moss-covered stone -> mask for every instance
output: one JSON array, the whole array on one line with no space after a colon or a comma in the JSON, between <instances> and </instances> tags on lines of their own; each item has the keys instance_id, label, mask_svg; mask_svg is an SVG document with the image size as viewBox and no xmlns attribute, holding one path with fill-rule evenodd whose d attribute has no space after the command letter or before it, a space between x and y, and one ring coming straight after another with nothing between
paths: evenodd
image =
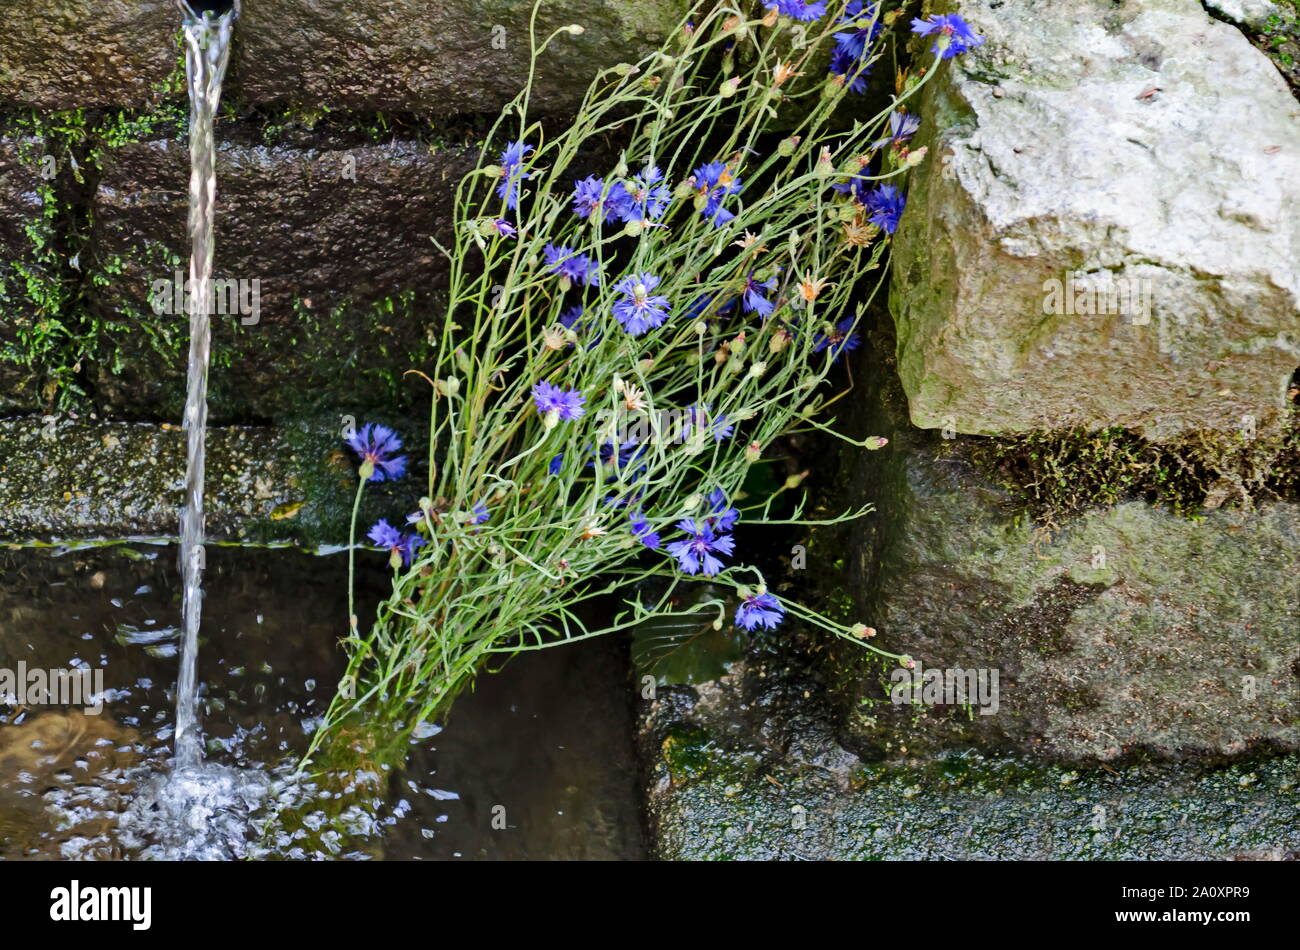
<instances>
[{"instance_id":1,"label":"moss-covered stone","mask_svg":"<svg viewBox=\"0 0 1300 950\"><path fill-rule=\"evenodd\" d=\"M4 13L5 42L0 47L0 107L24 106L48 110L62 110L99 105L146 107L158 101L175 64L179 16L171 0L47 0L41 3L7 4Z\"/></svg>"},{"instance_id":2,"label":"moss-covered stone","mask_svg":"<svg viewBox=\"0 0 1300 950\"><path fill-rule=\"evenodd\" d=\"M841 649L824 676L839 689L841 736L848 747L867 757L969 746L1080 761L1230 757L1265 748L1300 748L1300 504L1276 501L1253 508L1222 508L1194 517L1129 496L1102 498L1084 511L1050 522L1037 520L970 460L979 439L946 438L912 428L891 366L892 339L881 333L872 337L879 389L868 393L861 431L890 438L887 449L848 456L844 476L879 513L854 523L847 544L850 587L862 616L879 631L878 643L893 652L909 654L928 669L991 669L999 672L1000 704L996 714L982 715L968 705L897 705L890 701L888 672Z\"/></svg>"},{"instance_id":3,"label":"moss-covered stone","mask_svg":"<svg viewBox=\"0 0 1300 950\"><path fill-rule=\"evenodd\" d=\"M136 423L91 423L34 416L0 420L0 541L14 543L126 537L172 537L177 534L185 471L185 433L177 426ZM310 547L346 543L357 480L354 460L343 448L341 428L362 421L356 416L326 416L295 420L274 428L216 427L207 432L206 527L212 542L289 543ZM420 488L410 480L404 484L367 486L360 515L361 532L378 517L396 518L414 506ZM406 435L419 427L388 417ZM420 450L414 439L408 439L418 469Z\"/></svg>"}]
</instances>

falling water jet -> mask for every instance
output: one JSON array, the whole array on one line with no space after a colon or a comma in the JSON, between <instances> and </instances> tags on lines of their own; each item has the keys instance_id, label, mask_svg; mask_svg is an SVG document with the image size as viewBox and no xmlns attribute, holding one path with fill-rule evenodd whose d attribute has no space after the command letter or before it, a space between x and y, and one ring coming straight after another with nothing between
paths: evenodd
<instances>
[{"instance_id":1,"label":"falling water jet","mask_svg":"<svg viewBox=\"0 0 1300 950\"><path fill-rule=\"evenodd\" d=\"M182 616L183 646L176 698L175 764L178 770L197 768L202 759L197 708L197 657L202 598L204 515L205 439L212 302L213 239L216 188L214 124L229 58L231 35L239 4L189 3L179 0L186 46L187 83L191 107L190 136L191 172L188 230L191 242L189 313L190 335L184 426L188 446L184 504L181 513L180 565L183 584ZM228 8L217 16L215 8L222 6Z\"/></svg>"}]
</instances>

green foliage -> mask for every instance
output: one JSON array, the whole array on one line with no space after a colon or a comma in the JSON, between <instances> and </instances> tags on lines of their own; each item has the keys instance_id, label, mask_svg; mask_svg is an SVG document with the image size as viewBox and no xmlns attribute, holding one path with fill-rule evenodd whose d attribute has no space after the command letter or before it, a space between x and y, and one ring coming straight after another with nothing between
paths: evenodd
<instances>
[{"instance_id":1,"label":"green foliage","mask_svg":"<svg viewBox=\"0 0 1300 950\"><path fill-rule=\"evenodd\" d=\"M419 370L433 388L425 493L389 518L398 525L416 507L415 529L427 541L409 566L395 567L392 594L367 630L353 616L347 674L315 742L360 712L404 728L437 717L480 668L522 652L640 627L644 658L678 657L721 614L729 625L738 598L767 590L762 572L737 550L704 593L664 550L650 551L629 528L629 513L638 512L668 541L681 537L680 520L709 516L711 490L737 500L755 462L786 432L820 428L836 347L818 344L878 291L887 236L870 224L846 184L875 162L873 179L901 183L912 163L881 139L890 114L939 70L908 86L889 106L845 129L833 119L850 94L818 66L832 42L842 5L814 26L798 26L807 42L791 51L792 21L725 4L692 14L657 53L599 72L571 124L552 130L529 117L530 87L505 109L483 146L478 167L458 187L447 309L431 321L437 358ZM666 210L646 224L574 215L571 195L593 141L624 145L608 181L636 188L631 179L652 163L667 175ZM661 325L633 337L615 320L614 306L642 275L652 274L673 312ZM736 218L716 227L694 170L712 162L722 183L744 177L744 191L726 202ZM562 422L534 410L532 388L540 380L585 395L585 416ZM547 248L565 247L589 256L603 275L599 283L571 285L547 264ZM501 155L509 141L533 145L518 169L519 208L507 208L501 197ZM783 607L807 627L872 650L851 628L786 600ZM780 491L741 510L744 524L810 525L799 501L788 519L773 515ZM766 284L775 312L765 318L734 303L751 273ZM707 407L686 432L664 417L687 418L688 407ZM568 33L567 27L534 44L533 60ZM712 425L723 416L736 430L733 437L715 437ZM566 329L559 318L578 303L583 319ZM597 447L637 446L633 461ZM518 234L504 237L493 222L508 217ZM862 515L867 509L821 519L830 524ZM675 674L690 677L698 663L682 662ZM863 295L857 285L864 273L874 278ZM667 626L690 623L679 638ZM470 515L481 504L487 520Z\"/></svg>"}]
</instances>

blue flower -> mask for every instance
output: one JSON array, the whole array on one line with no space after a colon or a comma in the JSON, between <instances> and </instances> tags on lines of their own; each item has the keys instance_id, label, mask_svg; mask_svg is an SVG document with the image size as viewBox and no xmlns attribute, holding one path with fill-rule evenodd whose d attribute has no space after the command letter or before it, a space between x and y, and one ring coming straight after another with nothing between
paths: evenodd
<instances>
[{"instance_id":1,"label":"blue flower","mask_svg":"<svg viewBox=\"0 0 1300 950\"><path fill-rule=\"evenodd\" d=\"M637 479L645 472L647 465L641 460L648 446L644 443L636 440L630 440L620 444L615 454L614 443L610 441L603 443L596 452L597 459L602 466L613 468L616 472L606 478L607 483L621 479L629 484ZM588 463L589 467L594 467L595 461Z\"/></svg>"},{"instance_id":2,"label":"blue flower","mask_svg":"<svg viewBox=\"0 0 1300 950\"><path fill-rule=\"evenodd\" d=\"M549 243L542 249L548 270L575 285L582 284L589 286L598 286L600 282L598 270L591 258L565 246L557 247Z\"/></svg>"},{"instance_id":3,"label":"blue flower","mask_svg":"<svg viewBox=\"0 0 1300 950\"><path fill-rule=\"evenodd\" d=\"M742 305L745 312L757 312L764 320L774 312L775 304L764 295L775 289L778 282L775 275L766 281L757 281L752 271L747 274L742 295Z\"/></svg>"},{"instance_id":4,"label":"blue flower","mask_svg":"<svg viewBox=\"0 0 1300 950\"><path fill-rule=\"evenodd\" d=\"M721 316L729 314L734 310L736 299L732 297L702 295L694 300L685 312L686 320L692 320L714 316Z\"/></svg>"},{"instance_id":5,"label":"blue flower","mask_svg":"<svg viewBox=\"0 0 1300 950\"><path fill-rule=\"evenodd\" d=\"M557 476L561 473L564 457L563 453L554 455L548 464L548 474L552 476Z\"/></svg>"},{"instance_id":6,"label":"blue flower","mask_svg":"<svg viewBox=\"0 0 1300 950\"><path fill-rule=\"evenodd\" d=\"M950 59L984 43L985 38L975 33L971 27L957 14L945 14L935 16L929 21L914 17L911 24L912 32L922 36L928 36L937 33L936 42L931 49L932 53L939 54L942 59Z\"/></svg>"},{"instance_id":7,"label":"blue flower","mask_svg":"<svg viewBox=\"0 0 1300 950\"><path fill-rule=\"evenodd\" d=\"M859 203L865 205L869 194L874 185L874 174L869 166L863 165L858 173L852 174L847 182L840 182L832 185L833 189L838 192L849 195Z\"/></svg>"},{"instance_id":8,"label":"blue flower","mask_svg":"<svg viewBox=\"0 0 1300 950\"><path fill-rule=\"evenodd\" d=\"M838 83L846 86L849 92L856 94L863 94L867 88L867 76L870 72L870 66L865 61L838 46L832 52L828 72L835 77Z\"/></svg>"},{"instance_id":9,"label":"blue flower","mask_svg":"<svg viewBox=\"0 0 1300 950\"><path fill-rule=\"evenodd\" d=\"M685 540L677 541L667 545L666 551L677 560L682 570L688 574L702 573L705 577L717 575L726 566L714 554L732 555L735 543L730 535L719 535L706 525L688 518L677 524L678 529L690 536Z\"/></svg>"},{"instance_id":10,"label":"blue flower","mask_svg":"<svg viewBox=\"0 0 1300 950\"><path fill-rule=\"evenodd\" d=\"M630 526L634 537L647 547L654 550L658 550L662 542L660 536L653 528L643 514L638 512L631 515L629 519Z\"/></svg>"},{"instance_id":11,"label":"blue flower","mask_svg":"<svg viewBox=\"0 0 1300 950\"><path fill-rule=\"evenodd\" d=\"M744 596L735 613L735 624L746 631L751 632L760 627L773 629L781 623L784 617L785 610L775 596L770 593Z\"/></svg>"},{"instance_id":12,"label":"blue flower","mask_svg":"<svg viewBox=\"0 0 1300 950\"><path fill-rule=\"evenodd\" d=\"M557 421L572 421L582 417L585 413L584 403L585 399L579 390L564 390L543 380L536 383L531 391L538 413L545 416L553 413Z\"/></svg>"},{"instance_id":13,"label":"blue flower","mask_svg":"<svg viewBox=\"0 0 1300 950\"><path fill-rule=\"evenodd\" d=\"M506 220L498 218L492 223L500 236L508 238L514 238L517 234L517 230L513 224Z\"/></svg>"},{"instance_id":14,"label":"blue flower","mask_svg":"<svg viewBox=\"0 0 1300 950\"><path fill-rule=\"evenodd\" d=\"M623 199L615 209L622 221L644 223L658 221L664 214L671 199L671 192L664 183L664 176L657 167L648 163L646 167L639 175L632 177L630 187L626 187L623 193Z\"/></svg>"},{"instance_id":15,"label":"blue flower","mask_svg":"<svg viewBox=\"0 0 1300 950\"><path fill-rule=\"evenodd\" d=\"M615 290L625 296L613 304L613 313L625 330L633 337L639 336L651 329L661 326L669 315L670 307L668 298L650 293L660 284L659 278L648 273L630 275L615 285Z\"/></svg>"},{"instance_id":16,"label":"blue flower","mask_svg":"<svg viewBox=\"0 0 1300 950\"><path fill-rule=\"evenodd\" d=\"M499 164L502 170L502 178L497 188L497 195L504 200L507 208L513 210L518 207L519 185L521 180L531 177L522 173L522 163L526 156L533 151L532 147L521 142L509 142L499 158Z\"/></svg>"},{"instance_id":17,"label":"blue flower","mask_svg":"<svg viewBox=\"0 0 1300 950\"><path fill-rule=\"evenodd\" d=\"M868 212L870 222L883 229L886 233L894 234L906 204L905 196L893 185L883 184L868 194L863 202Z\"/></svg>"},{"instance_id":18,"label":"blue flower","mask_svg":"<svg viewBox=\"0 0 1300 950\"><path fill-rule=\"evenodd\" d=\"M873 148L886 144L902 144L909 140L919 128L921 121L919 117L904 112L894 111L889 115L890 135L873 144Z\"/></svg>"},{"instance_id":19,"label":"blue flower","mask_svg":"<svg viewBox=\"0 0 1300 950\"><path fill-rule=\"evenodd\" d=\"M411 533L403 533L389 524L386 519L379 519L368 532L367 537L378 546L399 554L402 566L409 566L417 549L426 543L424 537Z\"/></svg>"},{"instance_id":20,"label":"blue flower","mask_svg":"<svg viewBox=\"0 0 1300 950\"><path fill-rule=\"evenodd\" d=\"M814 344L813 352L821 352L828 347L832 348L833 359L837 360L842 352L855 350L859 347L861 342L854 331L855 318L849 317L841 320L836 324L829 335L819 334Z\"/></svg>"},{"instance_id":21,"label":"blue flower","mask_svg":"<svg viewBox=\"0 0 1300 950\"><path fill-rule=\"evenodd\" d=\"M714 530L720 532L730 532L739 520L740 515L738 510L730 506L729 500L721 489L714 489L707 497L710 512L704 519L705 523Z\"/></svg>"},{"instance_id":22,"label":"blue flower","mask_svg":"<svg viewBox=\"0 0 1300 950\"><path fill-rule=\"evenodd\" d=\"M773 0L765 5L768 10L775 10L781 14L799 21L810 22L818 19L826 14L826 0L813 0L813 2L804 2L804 0Z\"/></svg>"},{"instance_id":23,"label":"blue flower","mask_svg":"<svg viewBox=\"0 0 1300 950\"><path fill-rule=\"evenodd\" d=\"M602 211L602 220L607 221L620 211L627 198L627 193L621 184L613 184L606 193L606 184L603 180L592 175L584 179L576 181L572 201L574 214L581 218L590 219L598 210Z\"/></svg>"},{"instance_id":24,"label":"blue flower","mask_svg":"<svg viewBox=\"0 0 1300 950\"><path fill-rule=\"evenodd\" d=\"M713 222L715 227L719 227L734 219L735 215L721 206L724 198L739 193L743 184L739 178L733 177L730 167L727 163L714 161L705 164L696 169L691 177L690 182L696 191L706 199L701 212L705 217Z\"/></svg>"},{"instance_id":25,"label":"blue flower","mask_svg":"<svg viewBox=\"0 0 1300 950\"><path fill-rule=\"evenodd\" d=\"M567 329L574 329L577 333L586 328L585 324L577 325L579 320L582 316L584 311L582 305L575 305L562 312L559 316L559 320L562 326Z\"/></svg>"},{"instance_id":26,"label":"blue flower","mask_svg":"<svg viewBox=\"0 0 1300 950\"><path fill-rule=\"evenodd\" d=\"M863 59L871 44L883 31L883 23L879 15L877 2L867 4L862 0L853 0L847 6L837 25L850 27L844 32L835 33L834 37L837 49L853 59Z\"/></svg>"},{"instance_id":27,"label":"blue flower","mask_svg":"<svg viewBox=\"0 0 1300 950\"><path fill-rule=\"evenodd\" d=\"M405 473L407 465L407 456L395 454L402 448L402 441L392 429L379 424L365 424L344 441L357 455L363 463L370 462L374 469L368 480L374 482L397 479Z\"/></svg>"},{"instance_id":28,"label":"blue flower","mask_svg":"<svg viewBox=\"0 0 1300 950\"><path fill-rule=\"evenodd\" d=\"M687 406L685 421L682 427L682 439L687 440L697 424L706 429L714 437L715 441L721 441L732 436L734 432L734 424L730 423L726 415L720 413L716 418L712 418L711 406L707 404Z\"/></svg>"},{"instance_id":29,"label":"blue flower","mask_svg":"<svg viewBox=\"0 0 1300 950\"><path fill-rule=\"evenodd\" d=\"M471 515L467 522L469 525L477 525L482 524L488 521L490 517L490 513L488 508L485 503L481 502L474 505L471 511Z\"/></svg>"}]
</instances>

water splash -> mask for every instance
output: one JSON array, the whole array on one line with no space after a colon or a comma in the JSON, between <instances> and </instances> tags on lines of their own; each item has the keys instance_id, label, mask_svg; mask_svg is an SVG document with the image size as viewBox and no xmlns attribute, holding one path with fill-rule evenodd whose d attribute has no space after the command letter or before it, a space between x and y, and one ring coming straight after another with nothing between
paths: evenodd
<instances>
[{"instance_id":1,"label":"water splash","mask_svg":"<svg viewBox=\"0 0 1300 950\"><path fill-rule=\"evenodd\" d=\"M237 9L215 17L210 13L197 14L180 0L187 62L187 84L191 106L190 135L191 173L188 229L191 242L190 279L190 340L184 424L187 441L187 462L184 505L182 510L180 564L183 582L182 607L183 648L176 698L175 758L177 770L198 768L202 760L197 709L197 657L202 598L204 515L205 439L212 302L212 275L214 255L214 220L216 191L214 123L230 53L230 42Z\"/></svg>"}]
</instances>

